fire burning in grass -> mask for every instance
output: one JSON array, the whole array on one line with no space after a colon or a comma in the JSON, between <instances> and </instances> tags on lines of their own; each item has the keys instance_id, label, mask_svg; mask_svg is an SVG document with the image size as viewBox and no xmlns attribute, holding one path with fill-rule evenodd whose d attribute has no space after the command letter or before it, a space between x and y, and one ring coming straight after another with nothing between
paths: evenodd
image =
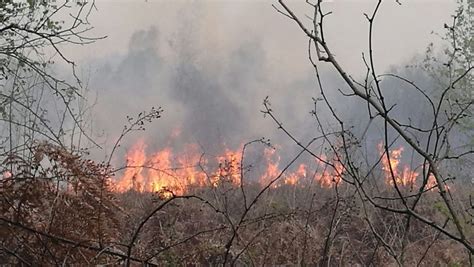
<instances>
[{"instance_id":1,"label":"fire burning in grass","mask_svg":"<svg viewBox=\"0 0 474 267\"><path fill-rule=\"evenodd\" d=\"M399 186L412 188L417 184L417 179L420 175L419 171L412 170L408 165L401 166L401 160L404 149L402 146L397 149L389 150L388 156L385 151L383 143L379 143L378 148L379 152L382 157L381 159L382 169L384 173L386 183L393 186L395 182ZM437 182L432 174L430 174L425 188L430 190L434 190L437 186ZM449 186L445 185L445 188L449 190Z\"/></svg>"},{"instance_id":2,"label":"fire burning in grass","mask_svg":"<svg viewBox=\"0 0 474 267\"><path fill-rule=\"evenodd\" d=\"M219 183L226 182L238 186L242 183L241 170L247 168L241 164L242 156L242 146L235 150L226 148L220 155L211 157L200 154L197 145L186 145L186 153L178 154L168 147L151 154L147 154L146 145L143 141L139 141L127 152L125 171L115 184L115 189L120 192L132 189L137 191L154 192L166 189L178 195L183 194L193 187L218 186ZM312 171L309 165L301 163L295 171L286 171L279 180L274 183L273 187L284 185L295 185L303 183L311 177L323 187L330 188L341 181L342 164L335 164L336 169L325 166L319 161L314 163L323 171ZM268 184L282 172L280 157L274 148L264 148L262 164L265 169L255 178L245 178L264 186ZM210 171L208 166L214 166Z\"/></svg>"},{"instance_id":3,"label":"fire burning in grass","mask_svg":"<svg viewBox=\"0 0 474 267\"><path fill-rule=\"evenodd\" d=\"M381 161L382 165L382 169L384 173L387 183L392 185L395 183L402 186L412 186L414 185L419 174L418 172L411 170L406 164L402 169L400 165L401 161L401 157L404 150L403 146L397 149L389 150L388 156L386 153L381 142L378 146L379 152L382 156L382 160Z\"/></svg>"},{"instance_id":4,"label":"fire burning in grass","mask_svg":"<svg viewBox=\"0 0 474 267\"><path fill-rule=\"evenodd\" d=\"M221 183L228 183L239 187L243 180L246 182L250 181L265 186L280 175L282 168L281 159L276 150L271 148L265 148L263 152L263 159L261 163L263 170L258 174L253 175L241 174L241 170L245 170L246 166L241 163L243 145L234 150L226 148L219 156L207 156L199 152L197 145L187 145L185 149L186 153L176 153L172 148L168 147L147 155L146 144L142 141L138 141L126 154L126 163L125 171L115 184L115 189L121 193L131 189L142 192L156 192L164 189L172 192L177 195L186 194L191 188L204 187L216 187ZM344 167L342 163L334 159L329 161L327 156L323 155L312 164L300 163L298 167L284 172L278 180L273 183L271 187L278 187L283 185L304 186L310 182L316 182L323 188L330 188L341 183L344 172ZM386 184L392 186L396 183L400 187L413 188L416 184L420 173L401 163L403 148L389 150L388 158L381 143L378 147L381 157L381 168ZM426 188L436 188L436 183L434 177L429 176Z\"/></svg>"}]
</instances>

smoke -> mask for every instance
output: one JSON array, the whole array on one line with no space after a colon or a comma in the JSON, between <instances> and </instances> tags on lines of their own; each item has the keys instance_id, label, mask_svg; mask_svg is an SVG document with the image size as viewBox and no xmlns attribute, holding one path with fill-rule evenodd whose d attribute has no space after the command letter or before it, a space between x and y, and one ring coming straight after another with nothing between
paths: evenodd
<instances>
[{"instance_id":1,"label":"smoke","mask_svg":"<svg viewBox=\"0 0 474 267\"><path fill-rule=\"evenodd\" d=\"M107 133L108 147L117 138L124 124L126 116L133 116L154 106L161 106L164 110L163 118L150 125L145 132L135 133L124 140L123 147L128 148L138 139L144 139L150 150L159 149L170 144L180 150L186 143L198 143L204 151L216 151L226 146L233 148L250 139L266 134L255 127L255 117L260 117L259 107L263 98L257 87L266 80L264 70L265 54L258 40L249 40L234 48L209 53L209 43L203 44L201 28L188 26L200 24L194 12L183 10L185 19L174 34L163 37L160 33L160 29L153 27L135 32L130 39L127 53L105 58L98 58L89 65L97 66L91 76L90 86L99 90L98 104L94 111L97 115L95 119L95 130L103 129ZM171 140L171 135L177 132L181 134Z\"/></svg>"},{"instance_id":2,"label":"smoke","mask_svg":"<svg viewBox=\"0 0 474 267\"><path fill-rule=\"evenodd\" d=\"M200 3L181 6L175 13L180 18L173 27L156 25L134 32L129 39L126 51L96 58L88 63L95 68L91 73L90 87L98 90L97 104L94 108L94 130L105 132L104 141L109 149L122 130L126 116L133 116L154 106L164 108L163 117L147 126L145 132L136 132L124 139L116 156L116 162L122 161L124 152L140 139L144 140L150 153L169 145L178 150L184 149L186 144L193 143L198 144L203 152L213 154L226 147L235 149L243 143L262 137L268 137L283 150L282 163L299 149L277 127L275 123L261 114L263 98L269 96L274 112L288 130L304 143L321 134L314 117L309 113L314 107L313 98L321 98L314 72L307 60L306 43L302 34L287 21L276 13L272 20L278 25L288 27L299 39L291 42L284 37L274 35L285 30L264 29L250 30L244 26L237 31L219 23L222 18L216 15L216 10ZM328 99L338 114L347 122L346 126L360 136L369 126L366 139L376 154L376 145L381 139L383 128L380 122L369 124L366 104L354 98L341 96L341 92L349 92L345 84L327 64L320 68L323 86ZM405 118L422 123L424 114L419 112L421 99L400 82L386 80L385 85L390 105L397 102L392 112L400 118ZM336 129L338 125L327 108L322 105L316 109L321 122L327 129ZM348 52L342 49L336 49L336 55L347 65L344 56ZM362 37L364 32L354 30L352 34L358 33ZM261 10L259 6L252 12L258 14ZM285 40L277 44L274 40ZM414 79L420 76L412 73Z\"/></svg>"}]
</instances>

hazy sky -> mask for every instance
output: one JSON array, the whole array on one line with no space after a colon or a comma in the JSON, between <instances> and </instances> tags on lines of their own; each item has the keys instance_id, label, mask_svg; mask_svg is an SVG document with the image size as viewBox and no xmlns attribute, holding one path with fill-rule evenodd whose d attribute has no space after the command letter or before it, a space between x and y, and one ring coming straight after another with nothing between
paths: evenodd
<instances>
[{"instance_id":1,"label":"hazy sky","mask_svg":"<svg viewBox=\"0 0 474 267\"><path fill-rule=\"evenodd\" d=\"M275 125L260 114L263 98L267 95L271 97L275 109L286 123L302 136L307 134L312 104L311 97L318 95L314 87L314 76L307 59L307 39L292 21L276 12L272 6L277 1L115 1L95 0L98 10L92 14L91 21L95 29L89 34L108 37L86 47L66 47L67 54L79 63L83 74L89 81L90 94L98 97L94 112L94 129L103 131L109 141L117 137L125 121L125 116L135 114L152 106L161 106L165 109L164 117L150 127L144 137L156 148L160 148L174 129L181 129L183 142L197 142L206 147L214 142L234 145L258 137L275 135ZM401 0L402 6L392 0L385 0L376 21L374 44L377 68L382 71L392 66L405 65L415 56L423 53L431 40L439 40L431 31L443 32L443 24L448 21L455 8L454 0L427 1ZM326 19L326 34L327 40L337 58L348 71L355 76L361 75L365 69L360 54L367 51L367 22L363 14L371 12L376 1L334 0L325 5L325 10L334 12ZM287 1L301 17L312 12L306 5L292 1ZM329 66L324 66L328 85L338 85L337 79ZM123 146L129 145L138 137L131 137Z\"/></svg>"},{"instance_id":2,"label":"hazy sky","mask_svg":"<svg viewBox=\"0 0 474 267\"><path fill-rule=\"evenodd\" d=\"M159 30L165 41L173 39L177 35L190 33L185 28L199 31L201 45L209 49L228 50L236 47L245 41L257 39L263 44L270 60L279 61L294 57L296 62L306 55L306 39L291 21L276 12L272 7L277 1L240 0L188 1L175 0L119 1L96 0L98 11L94 13L91 20L95 29L92 33L109 38L87 47L85 57L107 56L126 52L132 33L154 26ZM423 52L426 45L432 38L431 31L441 31L444 23L449 21L455 7L455 0L401 0L402 5L396 4L395 0L384 0L377 20L375 36L376 52L380 53L378 61L381 68L410 59L414 53ZM327 11L334 12L327 19L327 37L341 61L351 68L360 66L360 53L366 50L367 21L362 13L370 13L374 6L375 0L333 0L325 5ZM311 14L311 10L299 1L286 1L302 14ZM164 50L168 48L165 44L160 44L159 48ZM76 57L81 58L85 54L81 54ZM186 25L187 21L194 25Z\"/></svg>"}]
</instances>

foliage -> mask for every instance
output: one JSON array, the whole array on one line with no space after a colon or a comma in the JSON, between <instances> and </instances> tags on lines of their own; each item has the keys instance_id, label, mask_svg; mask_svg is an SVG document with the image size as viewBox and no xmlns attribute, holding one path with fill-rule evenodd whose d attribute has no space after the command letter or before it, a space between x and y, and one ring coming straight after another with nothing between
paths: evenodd
<instances>
[{"instance_id":1,"label":"foliage","mask_svg":"<svg viewBox=\"0 0 474 267\"><path fill-rule=\"evenodd\" d=\"M107 262L106 257L98 253L97 249L116 236L115 200L109 190L110 166L86 160L88 143L96 144L86 132L85 101L81 95L82 85L75 73L75 64L63 55L59 45L68 44L86 44L98 39L85 36L90 27L86 19L95 4L84 1L35 1L1 1L0 6L0 189L1 198L0 231L0 262L5 264L44 265L77 263L86 264ZM56 75L53 69L54 58L58 58L72 68L73 81L68 81ZM89 247L82 252L78 247ZM90 249L91 244L97 247Z\"/></svg>"},{"instance_id":2,"label":"foliage","mask_svg":"<svg viewBox=\"0 0 474 267\"><path fill-rule=\"evenodd\" d=\"M422 66L433 78L436 82L436 87L432 93L436 95L438 99L442 98L446 98L444 108L448 117L453 114L458 114L462 110L463 116L459 122L465 133L470 136L470 140L474 142L474 136L472 136L472 130L474 127L473 113L474 85L474 73L473 69L474 51L474 41L472 37L474 30L474 5L473 1L458 0L458 7L453 16L452 25L444 24L445 34L440 36L446 45L441 55L433 43L428 46Z\"/></svg>"},{"instance_id":3,"label":"foliage","mask_svg":"<svg viewBox=\"0 0 474 267\"><path fill-rule=\"evenodd\" d=\"M0 254L0 261L4 263L13 264L21 262L50 265L70 262L76 264L87 264L107 262L106 257L95 257L97 252L73 250L53 238L46 238L39 233L45 233L51 236L87 243L95 241L107 242L117 238L116 204L107 182L105 191L101 187L102 181L109 173L108 167L81 158L60 147L43 142L33 145L30 149L34 156L28 163L16 156L10 156L1 165L16 166L12 173L5 170L0 189L2 196L0 207L2 216L0 229L4 251ZM34 230L29 231L23 228L14 227L16 225L24 226ZM8 227L10 222L15 223Z\"/></svg>"}]
</instances>

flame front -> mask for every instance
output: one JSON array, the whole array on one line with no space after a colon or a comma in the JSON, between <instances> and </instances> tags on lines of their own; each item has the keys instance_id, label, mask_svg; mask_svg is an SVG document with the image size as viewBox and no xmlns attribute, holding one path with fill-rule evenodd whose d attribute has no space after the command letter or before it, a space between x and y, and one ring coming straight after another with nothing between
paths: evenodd
<instances>
[{"instance_id":1,"label":"flame front","mask_svg":"<svg viewBox=\"0 0 474 267\"><path fill-rule=\"evenodd\" d=\"M122 192L132 189L136 191L147 192L156 192L164 189L172 192L177 195L182 195L192 188L209 186L215 187L222 183L229 183L239 187L242 178L241 173L242 146L235 150L226 148L220 155L213 157L204 157L198 150L198 145L187 145L185 149L186 153L175 154L172 148L167 147L149 155L146 154L147 147L143 141L139 141L126 153L126 163L124 174L116 181L115 190ZM310 166L302 163L294 170L288 170L280 176L282 169L280 165L281 159L275 149L265 148L263 152L263 162L264 170L256 177L245 177L245 181L249 180L265 186L277 179L271 186L276 187L283 185L294 185L301 184L309 179ZM331 187L341 181L342 165L335 164L337 170L330 171L327 166L323 172L314 174L311 179L316 180L323 187ZM321 163L317 162L316 166L320 167Z\"/></svg>"},{"instance_id":2,"label":"flame front","mask_svg":"<svg viewBox=\"0 0 474 267\"><path fill-rule=\"evenodd\" d=\"M389 151L388 156L385 152L382 142L377 146L382 156L381 164L382 162L382 169L385 174L386 180L388 184L394 185L394 180L397 185L408 186L412 186L414 185L419 174L418 172L410 170L411 169L407 166L402 167L404 168L400 168L400 164L401 158L404 148L394 149Z\"/></svg>"},{"instance_id":3,"label":"flame front","mask_svg":"<svg viewBox=\"0 0 474 267\"><path fill-rule=\"evenodd\" d=\"M203 172L197 171L197 166L200 160L196 153L190 153L180 157L175 157L171 148L165 148L149 156L146 153L146 146L142 140L133 146L128 152L126 156L126 163L124 175L119 179L115 186L116 190L122 192L131 189L138 191L155 192L164 189L171 191L175 194L183 194L187 189L187 187L192 185L201 186L205 185L205 179L206 175ZM193 145L186 148L190 151L195 151L196 149ZM178 166L174 166L177 162Z\"/></svg>"},{"instance_id":4,"label":"flame front","mask_svg":"<svg viewBox=\"0 0 474 267\"><path fill-rule=\"evenodd\" d=\"M344 167L342 163L336 159L328 160L327 156L322 155L311 165L300 163L297 168L287 170L282 174L281 158L275 149L265 148L263 152L263 160L261 164L264 169L259 174L245 175L241 175L241 169L246 167L241 165L242 155L242 146L235 150L225 148L221 154L213 157L205 157L198 149L198 145L189 145L185 146L186 153L174 153L173 149L167 147L147 156L147 148L145 142L139 141L127 152L125 171L115 184L115 189L121 193L131 189L142 192L155 192L165 190L177 195L186 194L191 188L206 187L216 187L223 183L227 183L239 187L243 179L255 182L263 186L272 183L272 187L278 187L283 185L298 186L304 186L313 181L317 182L322 188L330 188L342 182ZM382 144L378 144L378 149L381 156L381 167L386 184L393 186L395 182L399 186L412 188L416 183L420 173L406 166L402 166L401 162L403 151L403 147L396 149L389 150L388 156ZM433 176L429 175L426 188L433 190L437 185Z\"/></svg>"},{"instance_id":5,"label":"flame front","mask_svg":"<svg viewBox=\"0 0 474 267\"><path fill-rule=\"evenodd\" d=\"M393 186L395 182L398 186L409 187L413 188L416 184L420 173L416 171L412 170L407 166L403 166L401 169L401 160L404 149L403 147L396 149L389 150L388 156L382 143L379 143L378 148L380 154L382 158L381 161L386 183ZM437 183L435 178L431 172L428 176L428 180L425 188L432 191L437 188ZM446 189L450 189L448 185L444 185Z\"/></svg>"},{"instance_id":6,"label":"flame front","mask_svg":"<svg viewBox=\"0 0 474 267\"><path fill-rule=\"evenodd\" d=\"M127 154L126 159L127 164L125 170L124 175L118 181L115 186L118 191L124 191L132 188L142 192L142 186L144 183L144 178L142 174L142 170L144 165L146 161L145 150L145 145L143 141L138 141L134 146Z\"/></svg>"}]
</instances>

